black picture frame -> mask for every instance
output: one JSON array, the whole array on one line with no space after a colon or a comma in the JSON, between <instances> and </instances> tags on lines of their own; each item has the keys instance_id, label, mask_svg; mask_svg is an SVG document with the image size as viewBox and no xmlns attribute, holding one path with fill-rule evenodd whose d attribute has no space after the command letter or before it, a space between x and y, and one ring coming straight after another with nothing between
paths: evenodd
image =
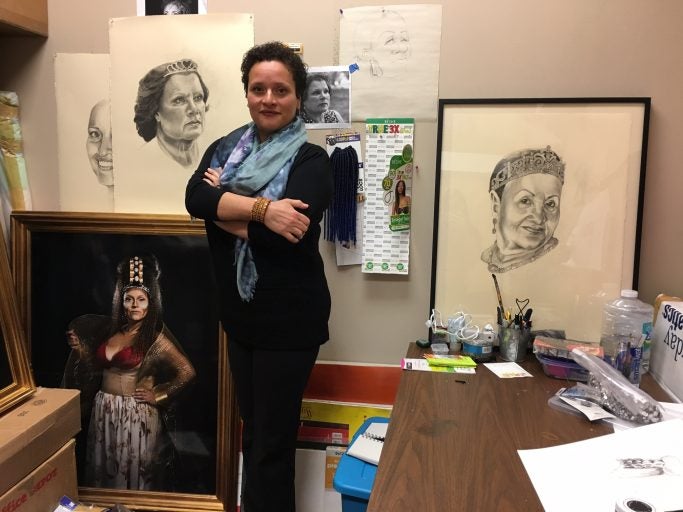
<instances>
[{"instance_id":1,"label":"black picture frame","mask_svg":"<svg viewBox=\"0 0 683 512\"><path fill-rule=\"evenodd\" d=\"M172 436L178 457L167 488L162 491L148 491L79 487L79 496L83 501L110 506L114 503L123 503L135 510L231 510L236 505L239 424L227 360L226 338L219 324L216 291L213 285L212 268L203 224L178 215L160 215L48 212L14 212L11 218L12 242L12 270L16 285L21 315L27 335L27 346L37 385L59 388L70 349L66 343L65 330L72 319L84 314L110 315L118 262L136 254L155 254L161 268L160 284L164 311L164 322L178 341L196 370L196 377L182 394L175 408L175 430ZM81 483L87 427L77 436L77 466ZM82 411L83 422L87 423L90 411Z\"/></svg>"},{"instance_id":2,"label":"black picture frame","mask_svg":"<svg viewBox=\"0 0 683 512\"><path fill-rule=\"evenodd\" d=\"M430 308L440 311L443 321L460 311L471 315L472 323L482 328L487 324L496 325L498 300L491 274L496 274L505 308L516 314L516 299L530 299L529 307L533 307L533 329L563 329L567 338L597 342L600 336L602 306L625 288L637 288L650 106L651 100L646 97L441 99L439 105ZM557 153L564 164L564 181L561 194L559 222L552 235L559 241L555 247L540 256L530 257L509 269L485 262L486 250L496 244L500 234L492 235L497 226L489 185L494 168L505 156L533 148L544 150L548 145Z\"/></svg>"}]
</instances>

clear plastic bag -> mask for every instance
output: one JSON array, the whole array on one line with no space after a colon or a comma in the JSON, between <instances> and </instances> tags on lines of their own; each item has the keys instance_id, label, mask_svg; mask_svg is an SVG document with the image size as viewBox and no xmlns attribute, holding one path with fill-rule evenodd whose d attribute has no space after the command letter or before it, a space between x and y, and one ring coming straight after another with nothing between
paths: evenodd
<instances>
[{"instance_id":1,"label":"clear plastic bag","mask_svg":"<svg viewBox=\"0 0 683 512\"><path fill-rule=\"evenodd\" d=\"M601 406L613 413L617 417L640 424L657 423L663 419L663 412L658 402L637 387L632 384L617 370L598 357L588 354L578 349L573 349L571 353L572 358L590 373L588 384L596 393Z\"/></svg>"}]
</instances>

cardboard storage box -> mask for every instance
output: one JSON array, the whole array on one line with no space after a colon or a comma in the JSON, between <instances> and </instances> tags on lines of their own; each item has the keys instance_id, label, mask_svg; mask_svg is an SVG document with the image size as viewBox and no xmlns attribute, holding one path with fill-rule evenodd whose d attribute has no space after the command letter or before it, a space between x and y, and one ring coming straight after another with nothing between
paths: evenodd
<instances>
[{"instance_id":1,"label":"cardboard storage box","mask_svg":"<svg viewBox=\"0 0 683 512\"><path fill-rule=\"evenodd\" d=\"M5 492L45 461L81 430L79 390L43 388L39 387L29 400L10 410L0 417L0 494Z\"/></svg>"},{"instance_id":2,"label":"cardboard storage box","mask_svg":"<svg viewBox=\"0 0 683 512\"><path fill-rule=\"evenodd\" d=\"M8 491L0 499L0 511L7 512L52 512L57 506L60 498L65 495L77 500L77 483L75 453L75 441L72 439L55 453Z\"/></svg>"},{"instance_id":3,"label":"cardboard storage box","mask_svg":"<svg viewBox=\"0 0 683 512\"><path fill-rule=\"evenodd\" d=\"M683 401L683 302L675 301L663 301L657 310L651 343L650 371L659 384L678 402Z\"/></svg>"}]
</instances>

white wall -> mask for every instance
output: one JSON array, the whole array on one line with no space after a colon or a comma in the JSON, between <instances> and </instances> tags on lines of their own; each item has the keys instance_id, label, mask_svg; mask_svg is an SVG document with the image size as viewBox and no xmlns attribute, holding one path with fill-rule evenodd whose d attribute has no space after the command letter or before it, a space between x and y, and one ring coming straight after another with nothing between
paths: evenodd
<instances>
[{"instance_id":1,"label":"white wall","mask_svg":"<svg viewBox=\"0 0 683 512\"><path fill-rule=\"evenodd\" d=\"M440 72L440 98L465 98L651 96L652 102L640 272L640 296L651 303L658 292L683 295L683 271L676 267L683 252L683 226L675 209L683 191L683 173L679 172L681 136L683 132L683 66L679 65L683 46L683 3L678 0L478 0L450 0L444 2ZM437 124L422 122L416 125L415 158L420 170L413 182L413 229L411 237L411 274L407 277L362 275L358 267L336 269L331 244L322 243L333 300L330 342L322 348L321 359L396 363L404 353L407 343L427 334L424 324L429 305ZM0 88L19 92L26 157L35 210L54 210L58 207L56 167L57 158L53 60L55 52L108 52L108 19L135 15L135 0L49 0L49 39L0 38ZM275 39L303 43L306 63L316 66L336 63L339 8L365 5L411 3L397 0L389 2L299 0L295 2L238 0L209 0L209 12L254 12L257 43ZM399 109L390 115L406 115Z\"/></svg>"}]
</instances>

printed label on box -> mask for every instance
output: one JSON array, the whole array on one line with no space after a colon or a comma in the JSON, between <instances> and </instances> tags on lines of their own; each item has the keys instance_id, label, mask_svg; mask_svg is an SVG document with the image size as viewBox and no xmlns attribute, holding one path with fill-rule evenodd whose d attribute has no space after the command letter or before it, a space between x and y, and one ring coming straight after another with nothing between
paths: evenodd
<instances>
[{"instance_id":1,"label":"printed label on box","mask_svg":"<svg viewBox=\"0 0 683 512\"><path fill-rule=\"evenodd\" d=\"M651 348L650 371L663 388L679 401L683 401L683 302L663 302L657 314Z\"/></svg>"}]
</instances>

